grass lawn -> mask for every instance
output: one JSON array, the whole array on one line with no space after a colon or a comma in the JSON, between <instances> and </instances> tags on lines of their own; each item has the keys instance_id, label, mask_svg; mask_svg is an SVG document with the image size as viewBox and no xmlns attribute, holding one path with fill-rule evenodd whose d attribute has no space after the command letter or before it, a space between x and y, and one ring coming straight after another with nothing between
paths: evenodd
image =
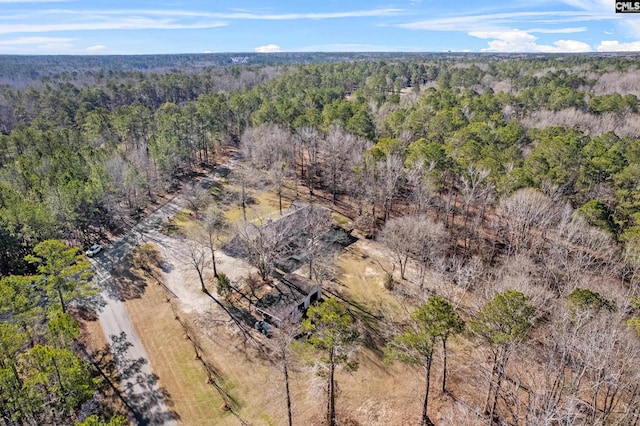
<instances>
[{"instance_id":1,"label":"grass lawn","mask_svg":"<svg viewBox=\"0 0 640 426\"><path fill-rule=\"evenodd\" d=\"M276 218L279 213L279 201L277 195L271 192L265 190L261 191L253 190L248 190L247 194L250 199L246 206L247 221L256 221L268 218ZM232 206L221 206L225 213L225 217L231 226L241 224L243 220L243 214L241 206ZM240 189L236 185L228 184L224 188L229 191L239 191ZM290 207L291 202L283 197L282 202L283 211Z\"/></svg>"}]
</instances>

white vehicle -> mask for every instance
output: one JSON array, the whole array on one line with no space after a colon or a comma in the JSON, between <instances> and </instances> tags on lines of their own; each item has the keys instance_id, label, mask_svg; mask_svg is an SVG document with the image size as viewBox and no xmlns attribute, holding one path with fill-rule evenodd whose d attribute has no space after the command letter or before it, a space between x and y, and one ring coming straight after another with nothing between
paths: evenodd
<instances>
[{"instance_id":1,"label":"white vehicle","mask_svg":"<svg viewBox=\"0 0 640 426\"><path fill-rule=\"evenodd\" d=\"M95 244L91 246L85 253L88 257L92 257L98 253L102 250L102 246L99 244Z\"/></svg>"}]
</instances>

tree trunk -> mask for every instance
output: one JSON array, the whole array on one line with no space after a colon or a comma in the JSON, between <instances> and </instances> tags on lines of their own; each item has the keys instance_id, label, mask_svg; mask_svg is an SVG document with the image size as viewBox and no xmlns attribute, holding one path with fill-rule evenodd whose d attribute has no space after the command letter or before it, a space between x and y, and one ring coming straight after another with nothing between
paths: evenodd
<instances>
[{"instance_id":1,"label":"tree trunk","mask_svg":"<svg viewBox=\"0 0 640 426\"><path fill-rule=\"evenodd\" d=\"M218 274L217 269L215 255L215 251L213 247L213 243L212 245L211 243L210 248L212 260L213 269L214 275L217 279L218 278Z\"/></svg>"},{"instance_id":2,"label":"tree trunk","mask_svg":"<svg viewBox=\"0 0 640 426\"><path fill-rule=\"evenodd\" d=\"M247 221L246 212L246 201L245 184L245 180L243 175L241 179L241 183L242 189L241 187L242 192L241 196L242 200L241 199L242 208L244 223L248 222Z\"/></svg>"},{"instance_id":3,"label":"tree trunk","mask_svg":"<svg viewBox=\"0 0 640 426\"><path fill-rule=\"evenodd\" d=\"M446 393L446 388L447 366L447 347L446 345L447 341L447 337L442 336L443 352L443 367L442 388L442 394Z\"/></svg>"},{"instance_id":4,"label":"tree trunk","mask_svg":"<svg viewBox=\"0 0 640 426\"><path fill-rule=\"evenodd\" d=\"M385 199L384 206L384 223L386 223L389 217L392 207L393 200L392 197L387 197L389 198Z\"/></svg>"},{"instance_id":5,"label":"tree trunk","mask_svg":"<svg viewBox=\"0 0 640 426\"><path fill-rule=\"evenodd\" d=\"M334 158L334 162L332 165L332 200L334 205L336 205L336 169L335 160Z\"/></svg>"},{"instance_id":6,"label":"tree trunk","mask_svg":"<svg viewBox=\"0 0 640 426\"><path fill-rule=\"evenodd\" d=\"M62 290L60 286L57 286L57 290L56 288L58 294L61 306L62 312L65 313L66 313L66 307L63 296Z\"/></svg>"},{"instance_id":7,"label":"tree trunk","mask_svg":"<svg viewBox=\"0 0 640 426\"><path fill-rule=\"evenodd\" d=\"M335 368L334 349L333 346L330 350L328 383L327 394L327 411L326 415L327 425L332 426L336 426L337 422L335 408L335 389L334 376Z\"/></svg>"},{"instance_id":8,"label":"tree trunk","mask_svg":"<svg viewBox=\"0 0 640 426\"><path fill-rule=\"evenodd\" d=\"M501 357L497 368L498 376L494 391L493 400L490 413L490 417L489 418L492 425L497 406L498 401L498 397L501 389L501 383L504 375L504 371L507 360L506 350Z\"/></svg>"},{"instance_id":9,"label":"tree trunk","mask_svg":"<svg viewBox=\"0 0 640 426\"><path fill-rule=\"evenodd\" d=\"M422 416L421 421L421 425L433 426L433 423L428 416L428 411L427 413L428 406L428 402L430 383L430 373L433 356L433 349L428 357L426 357L425 370L425 395L423 403Z\"/></svg>"},{"instance_id":10,"label":"tree trunk","mask_svg":"<svg viewBox=\"0 0 640 426\"><path fill-rule=\"evenodd\" d=\"M54 369L57 381L61 391L60 396L62 400L64 405L66 405L67 398L66 397L67 391L63 381L62 380L61 376L55 357L51 357L51 361Z\"/></svg>"},{"instance_id":11,"label":"tree trunk","mask_svg":"<svg viewBox=\"0 0 640 426\"><path fill-rule=\"evenodd\" d=\"M489 388L487 396L485 401L483 413L488 414L489 412L489 406L493 389L493 380L495 373L497 369L498 357L498 353L494 352L492 369L489 381Z\"/></svg>"},{"instance_id":12,"label":"tree trunk","mask_svg":"<svg viewBox=\"0 0 640 426\"><path fill-rule=\"evenodd\" d=\"M454 195L453 203L451 208L452 210L451 225L452 229L455 225L456 208L457 196L457 191Z\"/></svg>"},{"instance_id":13,"label":"tree trunk","mask_svg":"<svg viewBox=\"0 0 640 426\"><path fill-rule=\"evenodd\" d=\"M286 348L282 348L283 365L283 369L285 382L285 387L287 404L288 422L288 426L293 426L292 417L292 407L290 390L289 385L288 364L288 360L286 352Z\"/></svg>"},{"instance_id":14,"label":"tree trunk","mask_svg":"<svg viewBox=\"0 0 640 426\"><path fill-rule=\"evenodd\" d=\"M408 260L408 256L405 256L403 260L402 256L399 260L400 268L401 280L405 280L406 267L407 265Z\"/></svg>"},{"instance_id":15,"label":"tree trunk","mask_svg":"<svg viewBox=\"0 0 640 426\"><path fill-rule=\"evenodd\" d=\"M376 217L375 204L375 200L372 205L372 210L371 229L371 235L372 239L375 239L376 231Z\"/></svg>"},{"instance_id":16,"label":"tree trunk","mask_svg":"<svg viewBox=\"0 0 640 426\"><path fill-rule=\"evenodd\" d=\"M307 167L307 175L306 173L307 180L307 184L308 190L310 195L313 195L313 188L312 181L313 177L312 160L310 151L308 150L309 161Z\"/></svg>"},{"instance_id":17,"label":"tree trunk","mask_svg":"<svg viewBox=\"0 0 640 426\"><path fill-rule=\"evenodd\" d=\"M425 281L427 267L426 262L420 262L419 279L420 290L423 290Z\"/></svg>"},{"instance_id":18,"label":"tree trunk","mask_svg":"<svg viewBox=\"0 0 640 426\"><path fill-rule=\"evenodd\" d=\"M206 293L207 291L204 280L203 275L201 269L197 266L196 265L196 270L198 274L199 280L201 284L201 291Z\"/></svg>"}]
</instances>

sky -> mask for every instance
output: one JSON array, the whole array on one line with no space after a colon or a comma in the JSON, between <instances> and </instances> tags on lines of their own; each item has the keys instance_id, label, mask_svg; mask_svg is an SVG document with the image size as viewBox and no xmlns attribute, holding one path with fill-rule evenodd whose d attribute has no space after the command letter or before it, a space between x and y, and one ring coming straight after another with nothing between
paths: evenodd
<instances>
[{"instance_id":1,"label":"sky","mask_svg":"<svg viewBox=\"0 0 640 426\"><path fill-rule=\"evenodd\" d=\"M64 0L0 0L0 54L165 54L169 53L358 51L417 52L595 52L640 51L640 14L615 14L615 0L510 0L457 1L409 0L234 0L230 1Z\"/></svg>"}]
</instances>

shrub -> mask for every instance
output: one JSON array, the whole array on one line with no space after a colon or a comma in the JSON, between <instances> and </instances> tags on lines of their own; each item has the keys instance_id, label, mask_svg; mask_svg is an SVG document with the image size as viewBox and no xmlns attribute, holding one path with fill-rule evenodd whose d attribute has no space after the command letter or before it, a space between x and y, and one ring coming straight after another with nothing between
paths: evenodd
<instances>
[{"instance_id":1,"label":"shrub","mask_svg":"<svg viewBox=\"0 0 640 426\"><path fill-rule=\"evenodd\" d=\"M224 297L226 297L230 294L232 290L231 288L231 284L230 280L227 275L221 272L218 274L217 281L217 290L218 294Z\"/></svg>"},{"instance_id":2,"label":"shrub","mask_svg":"<svg viewBox=\"0 0 640 426\"><path fill-rule=\"evenodd\" d=\"M383 280L383 284L386 289L391 291L393 290L395 286L395 282L394 278L392 274L388 272L386 272L384 277Z\"/></svg>"}]
</instances>

